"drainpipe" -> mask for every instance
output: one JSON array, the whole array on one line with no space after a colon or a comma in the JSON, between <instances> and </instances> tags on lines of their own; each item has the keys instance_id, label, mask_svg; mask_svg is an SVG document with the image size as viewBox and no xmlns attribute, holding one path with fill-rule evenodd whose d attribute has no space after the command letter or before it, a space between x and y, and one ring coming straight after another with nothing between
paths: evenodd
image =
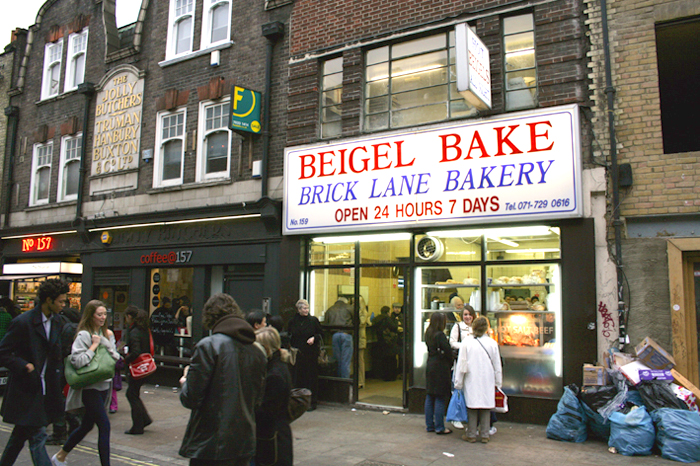
<instances>
[{"instance_id":1,"label":"drainpipe","mask_svg":"<svg viewBox=\"0 0 700 466\"><path fill-rule=\"evenodd\" d=\"M16 148L19 114L19 107L13 106L7 106L4 111L5 115L8 117L9 129L7 133L10 145L9 148L9 156L5 167L6 175L6 182L7 192L5 200L5 210L4 215L3 228L7 228L9 224L12 197L13 179L14 156Z\"/></svg>"},{"instance_id":2,"label":"drainpipe","mask_svg":"<svg viewBox=\"0 0 700 466\"><path fill-rule=\"evenodd\" d=\"M82 220L83 192L87 170L85 161L87 156L87 138L89 117L91 100L95 93L95 86L89 82L84 82L78 86L78 92L85 96L82 134L81 155L80 160L77 197L76 216L76 223L78 223Z\"/></svg>"},{"instance_id":3,"label":"drainpipe","mask_svg":"<svg viewBox=\"0 0 700 466\"><path fill-rule=\"evenodd\" d=\"M270 135L269 133L272 79L272 74L273 52L275 43L284 35L284 24L280 22L272 22L262 25L262 35L267 39L266 52L265 79L265 83L263 116L263 151L261 165L262 184L261 187L261 198L268 197L268 166Z\"/></svg>"},{"instance_id":4,"label":"drainpipe","mask_svg":"<svg viewBox=\"0 0 700 466\"><path fill-rule=\"evenodd\" d=\"M627 343L626 324L626 313L623 292L622 254L621 239L622 222L620 218L620 210L619 169L617 157L614 111L614 103L615 89L612 82L610 47L608 32L607 9L607 0L601 0L601 10L604 56L607 103L608 124L610 147L611 175L613 218L616 268L618 300L619 332L619 343L622 347Z\"/></svg>"}]
</instances>

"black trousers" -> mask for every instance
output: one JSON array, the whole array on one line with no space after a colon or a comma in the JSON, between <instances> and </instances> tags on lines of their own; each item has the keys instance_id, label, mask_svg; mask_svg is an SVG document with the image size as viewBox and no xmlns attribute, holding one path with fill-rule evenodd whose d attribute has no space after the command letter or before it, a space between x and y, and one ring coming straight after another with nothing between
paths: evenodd
<instances>
[{"instance_id":1,"label":"black trousers","mask_svg":"<svg viewBox=\"0 0 700 466\"><path fill-rule=\"evenodd\" d=\"M146 425L150 424L152 420L143 402L140 398L140 391L142 386L148 377L137 379L132 378L130 374L127 374L128 387L126 392L126 396L131 408L132 426L130 430L133 432L143 432Z\"/></svg>"}]
</instances>

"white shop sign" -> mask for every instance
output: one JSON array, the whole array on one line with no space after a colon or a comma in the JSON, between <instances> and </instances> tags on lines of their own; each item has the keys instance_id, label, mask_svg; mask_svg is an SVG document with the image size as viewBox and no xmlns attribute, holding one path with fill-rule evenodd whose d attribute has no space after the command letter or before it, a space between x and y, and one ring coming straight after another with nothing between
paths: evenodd
<instances>
[{"instance_id":1,"label":"white shop sign","mask_svg":"<svg viewBox=\"0 0 700 466\"><path fill-rule=\"evenodd\" d=\"M570 105L513 114L460 124L407 132L389 133L310 146L294 147L285 149L284 234L297 234L406 228L422 225L447 226L578 217L582 216L578 106Z\"/></svg>"},{"instance_id":2,"label":"white shop sign","mask_svg":"<svg viewBox=\"0 0 700 466\"><path fill-rule=\"evenodd\" d=\"M491 109L491 83L489 50L476 34L465 22L455 26L455 42L457 85L457 89L467 102L480 110Z\"/></svg>"}]
</instances>

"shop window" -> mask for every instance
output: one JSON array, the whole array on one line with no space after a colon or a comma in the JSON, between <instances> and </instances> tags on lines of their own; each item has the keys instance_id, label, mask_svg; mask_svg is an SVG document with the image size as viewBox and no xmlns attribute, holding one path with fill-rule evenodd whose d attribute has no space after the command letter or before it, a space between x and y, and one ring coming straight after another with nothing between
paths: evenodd
<instances>
[{"instance_id":1,"label":"shop window","mask_svg":"<svg viewBox=\"0 0 700 466\"><path fill-rule=\"evenodd\" d=\"M323 62L322 77L321 110L321 137L326 138L340 136L342 129L341 115L343 70L343 61L342 56Z\"/></svg>"},{"instance_id":2,"label":"shop window","mask_svg":"<svg viewBox=\"0 0 700 466\"><path fill-rule=\"evenodd\" d=\"M535 56L535 44L534 23L533 14L531 14L503 18L503 38L506 99L506 111L530 108L536 107L537 91L537 74Z\"/></svg>"},{"instance_id":3,"label":"shop window","mask_svg":"<svg viewBox=\"0 0 700 466\"><path fill-rule=\"evenodd\" d=\"M487 246L488 260L521 260L554 259L560 258L560 231L557 227L537 226L530 227L518 227L484 230Z\"/></svg>"},{"instance_id":4,"label":"shop window","mask_svg":"<svg viewBox=\"0 0 700 466\"><path fill-rule=\"evenodd\" d=\"M160 354L183 357L187 357L191 355L192 344L191 339L191 305L193 297L193 280L194 268L155 268L150 270L150 304L151 326L155 343ZM185 259L190 251L181 251Z\"/></svg>"},{"instance_id":5,"label":"shop window","mask_svg":"<svg viewBox=\"0 0 700 466\"><path fill-rule=\"evenodd\" d=\"M355 260L355 240L347 237L329 237L327 238L314 238L310 244L309 251L309 265L331 265L354 264Z\"/></svg>"},{"instance_id":6,"label":"shop window","mask_svg":"<svg viewBox=\"0 0 700 466\"><path fill-rule=\"evenodd\" d=\"M700 92L696 89L700 78L700 16L684 20L656 25L656 45L661 111L662 132L664 153L669 154L696 151L700 151L700 140L697 136L697 121L695 114L700 104Z\"/></svg>"},{"instance_id":7,"label":"shop window","mask_svg":"<svg viewBox=\"0 0 700 466\"><path fill-rule=\"evenodd\" d=\"M64 137L62 141L59 177L59 186L58 201L67 201L76 199L78 190L80 158L82 146L82 133L77 135Z\"/></svg>"},{"instance_id":8,"label":"shop window","mask_svg":"<svg viewBox=\"0 0 700 466\"><path fill-rule=\"evenodd\" d=\"M448 230L444 231L430 231L425 235L420 235L415 238L415 248L416 260L419 262L443 262L447 261L454 262L468 262L481 260L482 256L482 234L481 230Z\"/></svg>"},{"instance_id":9,"label":"shop window","mask_svg":"<svg viewBox=\"0 0 700 466\"><path fill-rule=\"evenodd\" d=\"M201 47L203 49L215 44L228 41L230 40L231 19L230 6L230 0L205 0L205 10L203 16L202 40Z\"/></svg>"},{"instance_id":10,"label":"shop window","mask_svg":"<svg viewBox=\"0 0 700 466\"><path fill-rule=\"evenodd\" d=\"M49 203L49 195L51 172L53 145L52 141L45 144L36 144L34 147L31 179L30 196L30 205L39 205Z\"/></svg>"},{"instance_id":11,"label":"shop window","mask_svg":"<svg viewBox=\"0 0 700 466\"><path fill-rule=\"evenodd\" d=\"M156 144L158 148L154 163L154 186L158 187L182 184L185 142L185 120L186 112L184 109L173 112L163 112L158 115L157 136Z\"/></svg>"},{"instance_id":12,"label":"shop window","mask_svg":"<svg viewBox=\"0 0 700 466\"><path fill-rule=\"evenodd\" d=\"M55 43L50 43L45 45L44 60L44 69L41 96L43 100L54 96L59 95L60 74L62 58L62 53L63 41L62 39Z\"/></svg>"},{"instance_id":13,"label":"shop window","mask_svg":"<svg viewBox=\"0 0 700 466\"><path fill-rule=\"evenodd\" d=\"M456 79L454 59L454 32L449 32L369 50L365 56L364 128L368 131L374 131L442 121L452 118L470 115L472 111L457 91L455 83Z\"/></svg>"},{"instance_id":14,"label":"shop window","mask_svg":"<svg viewBox=\"0 0 700 466\"><path fill-rule=\"evenodd\" d=\"M84 82L85 67L88 36L88 28L78 33L71 34L68 39L68 45L67 72L64 93L74 89Z\"/></svg>"},{"instance_id":15,"label":"shop window","mask_svg":"<svg viewBox=\"0 0 700 466\"><path fill-rule=\"evenodd\" d=\"M200 128L199 132L201 140L198 146L198 181L216 178L228 178L230 174L230 152L232 132L228 129L230 109L229 101L215 103L207 102L200 104L199 121Z\"/></svg>"},{"instance_id":16,"label":"shop window","mask_svg":"<svg viewBox=\"0 0 700 466\"><path fill-rule=\"evenodd\" d=\"M168 40L167 45L166 58L171 58L191 52L193 48L194 14L194 0L171 0L170 3Z\"/></svg>"}]
</instances>

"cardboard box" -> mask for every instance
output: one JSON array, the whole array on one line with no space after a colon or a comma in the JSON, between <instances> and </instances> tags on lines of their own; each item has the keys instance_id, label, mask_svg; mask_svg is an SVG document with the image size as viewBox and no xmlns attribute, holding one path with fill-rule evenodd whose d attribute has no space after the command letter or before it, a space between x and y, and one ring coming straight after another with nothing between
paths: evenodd
<instances>
[{"instance_id":1,"label":"cardboard box","mask_svg":"<svg viewBox=\"0 0 700 466\"><path fill-rule=\"evenodd\" d=\"M660 370L671 370L675 365L675 361L671 355L649 337L646 337L636 348L636 352L638 360L650 368Z\"/></svg>"},{"instance_id":2,"label":"cardboard box","mask_svg":"<svg viewBox=\"0 0 700 466\"><path fill-rule=\"evenodd\" d=\"M640 381L640 373L642 372L652 370L644 364L639 361L635 361L620 367L620 371L633 385L637 385Z\"/></svg>"},{"instance_id":3,"label":"cardboard box","mask_svg":"<svg viewBox=\"0 0 700 466\"><path fill-rule=\"evenodd\" d=\"M648 370L639 370L639 378L641 381L650 380L654 380L673 381L674 378L670 370L657 370L652 369Z\"/></svg>"},{"instance_id":4,"label":"cardboard box","mask_svg":"<svg viewBox=\"0 0 700 466\"><path fill-rule=\"evenodd\" d=\"M674 378L674 381L678 384L689 390L700 400L700 389L693 384L686 378L684 376L674 369L670 370Z\"/></svg>"},{"instance_id":5,"label":"cardboard box","mask_svg":"<svg viewBox=\"0 0 700 466\"><path fill-rule=\"evenodd\" d=\"M583 365L583 385L586 386L598 385L600 386L607 385L607 374L603 366Z\"/></svg>"}]
</instances>

